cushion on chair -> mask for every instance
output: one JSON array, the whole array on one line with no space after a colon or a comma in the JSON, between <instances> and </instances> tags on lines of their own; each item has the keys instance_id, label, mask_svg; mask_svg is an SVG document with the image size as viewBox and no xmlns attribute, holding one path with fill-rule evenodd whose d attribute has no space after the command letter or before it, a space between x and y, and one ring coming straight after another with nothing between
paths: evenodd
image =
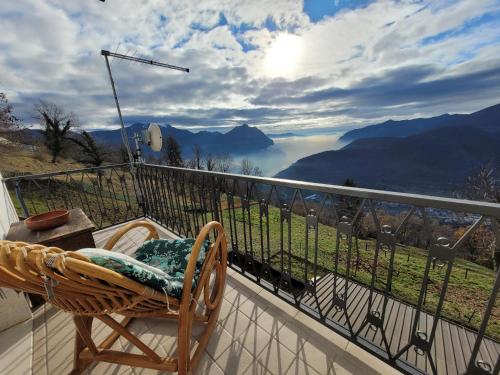
<instances>
[{"instance_id":1,"label":"cushion on chair","mask_svg":"<svg viewBox=\"0 0 500 375\"><path fill-rule=\"evenodd\" d=\"M162 239L158 240L151 240L146 242L136 250L135 254L131 256L107 250L90 248L78 250L79 253L88 257L93 263L119 273L133 280L163 292L174 298L180 299L182 295L183 284L184 280L184 274L195 240L191 239L169 240ZM199 254L193 279L193 290L198 280L209 243L210 242L206 241Z\"/></svg>"},{"instance_id":2,"label":"cushion on chair","mask_svg":"<svg viewBox=\"0 0 500 375\"><path fill-rule=\"evenodd\" d=\"M150 266L160 269L172 278L170 285L171 289L167 289L168 294L174 296L178 294L180 299L182 292L182 288L184 275L195 240L190 237L185 239L156 239L147 241L135 251L134 258ZM200 250L193 276L193 289L195 288L198 281L209 244L206 240Z\"/></svg>"},{"instance_id":3,"label":"cushion on chair","mask_svg":"<svg viewBox=\"0 0 500 375\"><path fill-rule=\"evenodd\" d=\"M130 256L123 254L103 249L93 248L86 248L76 251L79 253L89 258L92 263L119 273L129 278L142 284L147 285L157 290L161 291L166 285L169 275L157 268L151 267L146 264L141 262Z\"/></svg>"}]
</instances>

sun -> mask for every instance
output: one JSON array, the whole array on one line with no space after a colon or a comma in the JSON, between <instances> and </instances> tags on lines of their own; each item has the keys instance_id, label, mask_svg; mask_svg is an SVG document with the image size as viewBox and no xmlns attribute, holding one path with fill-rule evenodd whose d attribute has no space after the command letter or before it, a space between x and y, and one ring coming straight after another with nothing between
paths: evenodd
<instances>
[{"instance_id":1,"label":"sun","mask_svg":"<svg viewBox=\"0 0 500 375\"><path fill-rule=\"evenodd\" d=\"M264 68L267 75L275 77L278 76L290 76L297 71L299 61L302 54L302 49L303 49L301 37L287 33L282 33L274 40L267 51L264 61Z\"/></svg>"}]
</instances>

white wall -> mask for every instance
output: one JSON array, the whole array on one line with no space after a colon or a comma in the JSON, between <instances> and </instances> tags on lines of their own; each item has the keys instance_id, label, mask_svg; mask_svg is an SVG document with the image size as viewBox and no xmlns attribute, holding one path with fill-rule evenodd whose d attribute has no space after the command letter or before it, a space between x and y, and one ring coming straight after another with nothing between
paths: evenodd
<instances>
[{"instance_id":1,"label":"white wall","mask_svg":"<svg viewBox=\"0 0 500 375\"><path fill-rule=\"evenodd\" d=\"M13 290L5 288L0 288L0 332L14 325L31 318L32 316L29 306L23 293L19 293ZM0 240L6 237L10 224L19 220L5 185L0 181ZM0 172L0 179L1 181L2 176Z\"/></svg>"},{"instance_id":2,"label":"white wall","mask_svg":"<svg viewBox=\"0 0 500 375\"><path fill-rule=\"evenodd\" d=\"M6 236L10 226L10 224L19 220L13 204L8 193L6 186L0 182L0 239L4 239ZM3 178L0 172L0 180Z\"/></svg>"}]
</instances>

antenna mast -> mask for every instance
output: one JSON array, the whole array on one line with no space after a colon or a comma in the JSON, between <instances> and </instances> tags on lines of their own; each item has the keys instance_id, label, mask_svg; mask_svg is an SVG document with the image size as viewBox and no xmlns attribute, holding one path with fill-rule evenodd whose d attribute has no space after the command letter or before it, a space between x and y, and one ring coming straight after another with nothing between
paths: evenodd
<instances>
[{"instance_id":1,"label":"antenna mast","mask_svg":"<svg viewBox=\"0 0 500 375\"><path fill-rule=\"evenodd\" d=\"M133 158L128 138L124 124L120 107L113 78L109 61L108 57L110 56L116 58L156 66L182 71L188 73L190 69L177 66L145 59L111 52L106 50L101 50L101 55L104 56L107 69L116 105L121 127L122 140L126 148L130 163L133 165Z\"/></svg>"}]
</instances>

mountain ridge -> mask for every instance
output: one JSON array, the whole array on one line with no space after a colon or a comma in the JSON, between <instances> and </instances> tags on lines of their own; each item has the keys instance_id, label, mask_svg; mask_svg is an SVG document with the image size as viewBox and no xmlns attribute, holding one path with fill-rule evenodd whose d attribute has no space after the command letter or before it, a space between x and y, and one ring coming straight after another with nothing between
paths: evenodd
<instances>
[{"instance_id":1,"label":"mountain ridge","mask_svg":"<svg viewBox=\"0 0 500 375\"><path fill-rule=\"evenodd\" d=\"M358 139L339 150L324 151L301 159L277 174L276 177L331 184L341 184L348 178L353 179L358 186L386 190L449 196L459 190L466 177L482 166L489 165L496 167L500 165L500 132L490 132L469 126L456 126L452 128L444 127L406 137L383 137Z\"/></svg>"},{"instance_id":2,"label":"mountain ridge","mask_svg":"<svg viewBox=\"0 0 500 375\"><path fill-rule=\"evenodd\" d=\"M406 137L434 129L451 126L472 126L484 130L492 132L500 132L500 103L469 114L443 114L438 116L427 118L420 118L405 120L388 120L382 123L367 126L349 131L340 137L339 141L352 141L363 138L392 137Z\"/></svg>"},{"instance_id":3,"label":"mountain ridge","mask_svg":"<svg viewBox=\"0 0 500 375\"><path fill-rule=\"evenodd\" d=\"M164 142L168 136L173 136L180 145L182 150L183 156L187 157L191 155L195 145L199 145L204 152L218 154L243 154L264 149L275 143L261 131L257 128L244 124L237 126L225 133L222 133L217 131L211 132L204 130L193 132L189 130L177 128L169 124L162 124L160 127ZM112 130L100 130L90 131L95 140L100 143L115 145L122 144L121 129L114 129ZM135 123L126 127L127 134L131 145L134 145L132 137L133 133L146 129L147 124L139 123ZM146 148L142 148L146 155L154 155L154 152Z\"/></svg>"},{"instance_id":4,"label":"mountain ridge","mask_svg":"<svg viewBox=\"0 0 500 375\"><path fill-rule=\"evenodd\" d=\"M253 152L265 149L274 144L273 140L265 135L262 131L255 127L244 124L236 126L227 132L223 133L216 131L212 132L204 130L193 132L185 129L177 128L169 124L162 124L160 127L164 142L169 135L173 136L180 145L182 151L183 157L191 157L193 153L195 145L199 145L205 153L243 155ZM114 147L122 145L121 128L108 130L88 130L97 143ZM139 123L135 123L125 127L131 148L135 150L133 134L147 128L147 124ZM38 129L23 128L20 132L23 138L33 141L41 139L44 136L42 130ZM150 156L159 155L147 147L142 147L143 155ZM82 137L78 132L78 128L70 129L69 136L75 138Z\"/></svg>"}]
</instances>

